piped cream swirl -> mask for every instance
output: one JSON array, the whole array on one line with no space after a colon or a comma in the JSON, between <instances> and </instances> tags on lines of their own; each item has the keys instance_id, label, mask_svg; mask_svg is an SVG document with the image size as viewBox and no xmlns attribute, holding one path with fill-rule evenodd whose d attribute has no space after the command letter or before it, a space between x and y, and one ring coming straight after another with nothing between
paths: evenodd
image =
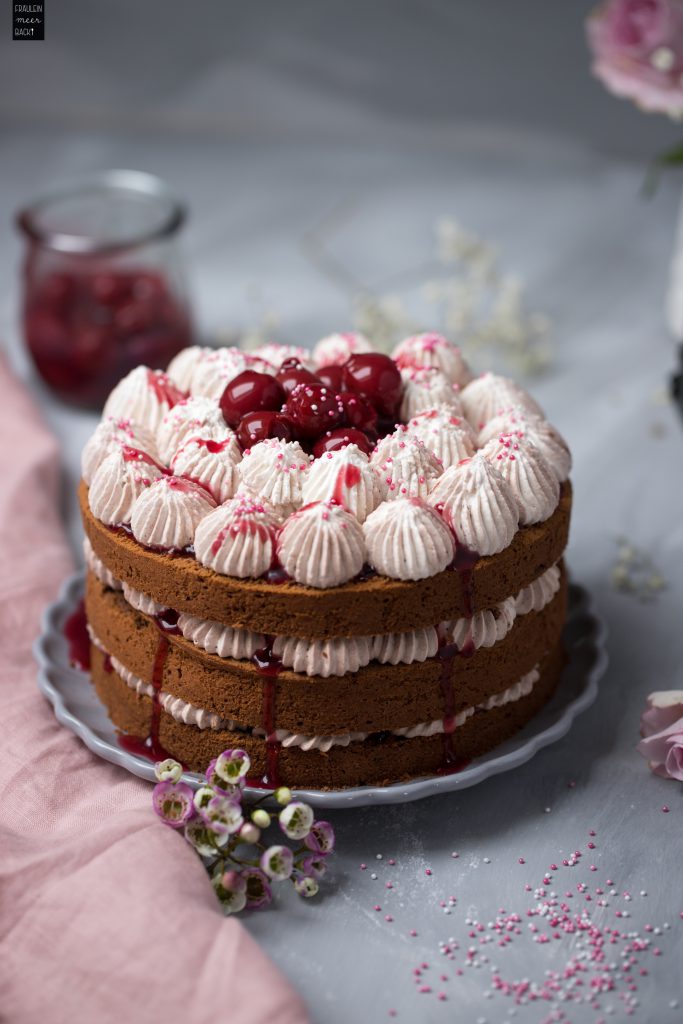
<instances>
[{"instance_id":1,"label":"piped cream swirl","mask_svg":"<svg viewBox=\"0 0 683 1024\"><path fill-rule=\"evenodd\" d=\"M463 415L462 406L459 398L460 386L453 383L439 370L433 367L424 367L419 369L409 368L401 371L404 387L400 414L403 422L407 422L422 411L442 405L452 408L455 415Z\"/></svg>"},{"instance_id":2,"label":"piped cream swirl","mask_svg":"<svg viewBox=\"0 0 683 1024\"><path fill-rule=\"evenodd\" d=\"M572 463L571 455L568 445L558 430L545 420L517 406L495 417L481 431L478 438L478 446L483 447L492 440L510 434L518 438L527 438L538 448L548 461L559 482L563 482L568 478Z\"/></svg>"},{"instance_id":3,"label":"piped cream swirl","mask_svg":"<svg viewBox=\"0 0 683 1024\"><path fill-rule=\"evenodd\" d=\"M171 550L180 550L192 544L197 526L215 507L215 502L211 495L200 485L176 476L162 476L139 495L134 504L131 517L132 532L138 542L146 546Z\"/></svg>"},{"instance_id":4,"label":"piped cream swirl","mask_svg":"<svg viewBox=\"0 0 683 1024\"><path fill-rule=\"evenodd\" d=\"M94 516L106 525L121 525L129 523L136 500L151 484L162 476L162 471L152 458L142 451L124 446L120 446L104 458L94 475L88 493L89 506Z\"/></svg>"},{"instance_id":5,"label":"piped cream swirl","mask_svg":"<svg viewBox=\"0 0 683 1024\"><path fill-rule=\"evenodd\" d=\"M335 333L322 338L313 348L313 361L317 367L332 365L343 365L354 353L369 353L373 351L372 346L365 336L357 332L347 332L343 333Z\"/></svg>"},{"instance_id":6,"label":"piped cream swirl","mask_svg":"<svg viewBox=\"0 0 683 1024\"><path fill-rule=\"evenodd\" d=\"M234 629L212 620L208 620L182 613L178 619L178 626L183 636L195 645L210 654L214 654L221 658L230 658L238 660L247 660L267 645L265 635L242 629Z\"/></svg>"},{"instance_id":7,"label":"piped cream swirl","mask_svg":"<svg viewBox=\"0 0 683 1024\"><path fill-rule=\"evenodd\" d=\"M386 485L388 500L403 497L412 497L426 499L430 491L443 471L442 465L433 453L417 438L409 434L401 434L392 454L379 463L375 465L378 473Z\"/></svg>"},{"instance_id":8,"label":"piped cream swirl","mask_svg":"<svg viewBox=\"0 0 683 1024\"><path fill-rule=\"evenodd\" d=\"M552 599L560 588L561 576L559 565L554 565L530 584L521 590L514 599L517 613L521 615L534 611L541 611Z\"/></svg>"},{"instance_id":9,"label":"piped cream swirl","mask_svg":"<svg viewBox=\"0 0 683 1024\"><path fill-rule=\"evenodd\" d=\"M193 376L200 362L213 352L212 348L197 346L191 346L182 350L171 360L166 371L168 376L180 390L189 393L191 389Z\"/></svg>"},{"instance_id":10,"label":"piped cream swirl","mask_svg":"<svg viewBox=\"0 0 683 1024\"><path fill-rule=\"evenodd\" d=\"M258 578L270 569L274 562L278 523L261 503L238 497L230 500L217 508L202 520L196 530L194 544L196 558L200 563L220 574L240 578Z\"/></svg>"},{"instance_id":11,"label":"piped cream swirl","mask_svg":"<svg viewBox=\"0 0 683 1024\"><path fill-rule=\"evenodd\" d=\"M122 419L108 416L101 421L83 448L81 459L82 479L90 486L95 473L108 454L124 445L143 451L153 459L157 460L157 450L153 434L143 426L130 419Z\"/></svg>"},{"instance_id":12,"label":"piped cream swirl","mask_svg":"<svg viewBox=\"0 0 683 1024\"><path fill-rule=\"evenodd\" d=\"M191 437L184 442L171 459L171 470L175 475L198 483L210 493L219 505L235 495L239 480L235 450L236 443L231 436L222 440L214 440L201 437Z\"/></svg>"},{"instance_id":13,"label":"piped cream swirl","mask_svg":"<svg viewBox=\"0 0 683 1024\"><path fill-rule=\"evenodd\" d=\"M332 676L338 677L355 672L369 663L372 655L370 637L338 638L311 641L293 637L276 637L273 643L273 652L281 661L284 667L309 676L318 676L326 678Z\"/></svg>"},{"instance_id":14,"label":"piped cream swirl","mask_svg":"<svg viewBox=\"0 0 683 1024\"><path fill-rule=\"evenodd\" d=\"M241 457L241 451L234 434L225 422L221 410L214 400L200 396L195 396L178 403L163 418L156 435L157 446L159 453L165 464L169 465L174 455L184 442L191 437L198 437L215 441L230 441L230 453L236 463Z\"/></svg>"},{"instance_id":15,"label":"piped cream swirl","mask_svg":"<svg viewBox=\"0 0 683 1024\"><path fill-rule=\"evenodd\" d=\"M398 498L394 501L382 503L368 518L363 527L367 546L369 563L382 575L396 579L416 581L439 573L452 562L455 549L453 537L448 527L435 510L418 498Z\"/></svg>"},{"instance_id":16,"label":"piped cream swirl","mask_svg":"<svg viewBox=\"0 0 683 1024\"><path fill-rule=\"evenodd\" d=\"M118 419L130 418L152 432L156 432L164 416L173 406L186 397L166 374L141 365L129 372L115 387L110 394L104 406L103 416Z\"/></svg>"},{"instance_id":17,"label":"piped cream swirl","mask_svg":"<svg viewBox=\"0 0 683 1024\"><path fill-rule=\"evenodd\" d=\"M367 517L386 497L387 485L381 476L370 464L367 456L354 443L335 451L326 453L312 463L303 484L302 493L304 504L319 501L335 501L356 517L362 523Z\"/></svg>"},{"instance_id":18,"label":"piped cream swirl","mask_svg":"<svg viewBox=\"0 0 683 1024\"><path fill-rule=\"evenodd\" d=\"M437 408L426 410L411 419L407 426L408 432L419 439L432 454L438 459L445 469L474 454L476 438L467 420L454 414L452 408L442 406Z\"/></svg>"},{"instance_id":19,"label":"piped cream swirl","mask_svg":"<svg viewBox=\"0 0 683 1024\"><path fill-rule=\"evenodd\" d=\"M326 589L347 582L359 573L365 561L365 547L363 530L356 518L340 506L330 502L316 502L302 508L287 519L278 539L278 557L285 571L297 582L320 589Z\"/></svg>"},{"instance_id":20,"label":"piped cream swirl","mask_svg":"<svg viewBox=\"0 0 683 1024\"><path fill-rule=\"evenodd\" d=\"M464 617L442 625L441 632L447 642L454 643L459 651L469 648L473 650L492 647L504 638L512 628L517 614L515 599L510 596L494 608L477 611L470 619Z\"/></svg>"},{"instance_id":21,"label":"piped cream swirl","mask_svg":"<svg viewBox=\"0 0 683 1024\"><path fill-rule=\"evenodd\" d=\"M559 501L560 488L558 479L544 455L528 438L511 435L504 435L487 442L480 454L495 466L510 486L519 508L519 521L522 526L545 521L552 515Z\"/></svg>"},{"instance_id":22,"label":"piped cream swirl","mask_svg":"<svg viewBox=\"0 0 683 1024\"><path fill-rule=\"evenodd\" d=\"M436 655L439 645L439 636L435 627L424 628L400 633L377 635L372 638L372 658L383 664L411 664L415 662L422 662Z\"/></svg>"},{"instance_id":23,"label":"piped cream swirl","mask_svg":"<svg viewBox=\"0 0 683 1024\"><path fill-rule=\"evenodd\" d=\"M431 505L441 507L443 516L453 529L458 543L482 556L494 555L509 545L518 529L519 513L517 502L510 486L494 466L478 453L473 457L447 469L431 491L428 500Z\"/></svg>"},{"instance_id":24,"label":"piped cream swirl","mask_svg":"<svg viewBox=\"0 0 683 1024\"><path fill-rule=\"evenodd\" d=\"M103 584L113 590L122 590L122 584L104 564L95 553L89 539L86 535L83 540L83 551L85 562L87 567L96 577Z\"/></svg>"},{"instance_id":25,"label":"piped cream swirl","mask_svg":"<svg viewBox=\"0 0 683 1024\"><path fill-rule=\"evenodd\" d=\"M543 411L536 401L519 385L511 379L491 373L486 373L472 380L461 392L460 397L465 416L477 432L492 419L507 408L513 405L521 406L527 411L543 417Z\"/></svg>"},{"instance_id":26,"label":"piped cream swirl","mask_svg":"<svg viewBox=\"0 0 683 1024\"><path fill-rule=\"evenodd\" d=\"M272 506L288 514L301 505L303 498L302 492L304 480L308 472L310 459L297 442L287 442L273 438L258 443L246 451L238 469L242 481L254 494L265 497Z\"/></svg>"},{"instance_id":27,"label":"piped cream swirl","mask_svg":"<svg viewBox=\"0 0 683 1024\"><path fill-rule=\"evenodd\" d=\"M455 383L462 387L472 379L472 375L459 347L440 334L434 333L423 333L406 338L396 346L391 356L401 369L410 368L432 367L440 371L451 383Z\"/></svg>"}]
</instances>

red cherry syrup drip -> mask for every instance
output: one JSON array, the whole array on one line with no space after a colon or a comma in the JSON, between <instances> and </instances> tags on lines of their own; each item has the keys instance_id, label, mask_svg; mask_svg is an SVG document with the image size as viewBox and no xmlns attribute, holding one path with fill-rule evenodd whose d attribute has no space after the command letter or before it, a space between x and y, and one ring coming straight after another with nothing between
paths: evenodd
<instances>
[{"instance_id":1,"label":"red cherry syrup drip","mask_svg":"<svg viewBox=\"0 0 683 1024\"><path fill-rule=\"evenodd\" d=\"M457 760L454 749L453 736L456 727L455 722L455 695L453 677L454 660L458 655L457 645L450 643L443 643L438 650L436 657L440 664L440 683L443 712L443 753L442 770L447 768Z\"/></svg>"},{"instance_id":2,"label":"red cherry syrup drip","mask_svg":"<svg viewBox=\"0 0 683 1024\"><path fill-rule=\"evenodd\" d=\"M119 745L128 752L155 762L166 759L171 756L162 745L159 738L159 732L161 716L161 707L159 696L162 686L164 670L170 645L168 637L180 633L177 624L178 613L168 610L155 617L158 633L158 641L153 663L151 684L153 689L152 702L152 711L149 734L145 739L139 737L124 735L118 737Z\"/></svg>"},{"instance_id":3,"label":"red cherry syrup drip","mask_svg":"<svg viewBox=\"0 0 683 1024\"><path fill-rule=\"evenodd\" d=\"M332 497L333 501L343 507L345 506L345 491L359 485L361 478L360 468L350 463L341 468L337 476Z\"/></svg>"},{"instance_id":4,"label":"red cherry syrup drip","mask_svg":"<svg viewBox=\"0 0 683 1024\"><path fill-rule=\"evenodd\" d=\"M184 399L188 397L187 393L180 390L166 374L158 371L149 370L147 376L148 385L154 392L159 403L167 403L169 407L172 407Z\"/></svg>"},{"instance_id":5,"label":"red cherry syrup drip","mask_svg":"<svg viewBox=\"0 0 683 1024\"><path fill-rule=\"evenodd\" d=\"M266 735L266 771L261 779L249 779L249 784L256 787L274 789L280 785L279 764L280 743L275 737L276 719L277 679L282 668L281 660L273 653L272 647L273 637L268 637L266 647L254 653L252 661L262 677L262 704L261 725Z\"/></svg>"},{"instance_id":6,"label":"red cherry syrup drip","mask_svg":"<svg viewBox=\"0 0 683 1024\"><path fill-rule=\"evenodd\" d=\"M263 578L266 582L275 585L279 585L291 581L291 577L289 575L279 563L275 562L273 566L266 572Z\"/></svg>"},{"instance_id":7,"label":"red cherry syrup drip","mask_svg":"<svg viewBox=\"0 0 683 1024\"><path fill-rule=\"evenodd\" d=\"M478 553L458 544L456 548L456 553L450 567L459 573L462 586L465 615L472 618L475 602L473 570L480 557Z\"/></svg>"},{"instance_id":8,"label":"red cherry syrup drip","mask_svg":"<svg viewBox=\"0 0 683 1024\"><path fill-rule=\"evenodd\" d=\"M68 644L69 661L72 665L85 672L90 671L90 640L87 630L87 620L85 610L84 600L82 598L77 607L64 624L63 632Z\"/></svg>"}]
</instances>

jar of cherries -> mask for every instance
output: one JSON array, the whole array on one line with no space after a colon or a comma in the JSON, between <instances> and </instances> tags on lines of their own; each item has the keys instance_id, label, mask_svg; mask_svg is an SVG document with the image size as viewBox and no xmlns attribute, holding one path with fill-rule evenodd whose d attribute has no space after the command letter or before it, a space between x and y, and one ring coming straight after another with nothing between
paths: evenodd
<instances>
[{"instance_id":1,"label":"jar of cherries","mask_svg":"<svg viewBox=\"0 0 683 1024\"><path fill-rule=\"evenodd\" d=\"M16 221L27 243L24 266L23 325L25 341L39 375L60 398L83 407L98 408L121 376L141 363L153 368L164 368L175 354L192 343L192 328L184 270L177 248L178 235L185 218L185 209L158 178L142 172L110 171L87 184L40 200L21 210Z\"/></svg>"}]
</instances>

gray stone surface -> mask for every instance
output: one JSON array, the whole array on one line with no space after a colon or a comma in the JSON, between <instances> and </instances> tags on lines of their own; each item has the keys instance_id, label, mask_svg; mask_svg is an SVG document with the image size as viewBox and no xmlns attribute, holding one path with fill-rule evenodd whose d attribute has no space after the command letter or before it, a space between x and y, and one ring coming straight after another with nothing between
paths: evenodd
<instances>
[{"instance_id":1,"label":"gray stone surface","mask_svg":"<svg viewBox=\"0 0 683 1024\"><path fill-rule=\"evenodd\" d=\"M574 577L590 588L609 627L611 664L597 701L562 741L524 767L468 791L401 807L336 813L339 854L321 899L307 904L286 897L277 911L246 919L246 925L302 993L316 1022L383 1021L393 1007L403 1022L627 1020L623 992L640 1001L633 1019L656 1024L681 1021L682 913L680 785L654 778L634 750L644 698L650 690L683 687L681 613L683 595L682 430L674 409L662 397L675 352L664 326L663 300L678 197L675 182L667 182L650 203L640 197L643 161L661 127L601 95L576 66L581 43L575 40L562 119L536 106L538 75L533 69L504 96L460 95L447 117L433 103L399 111L379 104L383 76L361 83L372 54L353 65L354 89L344 89L344 61L330 66L328 49L321 49L318 62L304 41L316 26L306 19L303 39L284 24L261 35L238 19L232 41L250 39L246 58L192 64L191 45L175 79L161 55L158 76L142 84L86 51L70 66L66 99L56 96L41 117L28 75L24 94L2 102L0 213L5 224L19 203L66 177L109 166L133 166L160 172L188 197L193 211L186 242L200 325L206 333L243 328L271 310L279 315L281 337L310 343L323 333L349 323L349 296L311 263L305 235L336 211L340 218L326 235L328 248L362 281L373 285L420 265L430 255L433 222L448 214L499 246L505 264L526 280L531 304L553 318L554 365L532 388L573 447L575 504L569 560ZM547 889L589 908L592 921L648 936L644 926L672 926L654 939L664 954L641 953L632 993L624 981L600 997L601 1012L587 1004L531 1002L520 1005L491 990L491 963L505 979L543 981L547 970L562 971L582 945L575 934L538 944L527 926L535 892L551 862L560 865ZM54 403L31 375L16 332L18 240L1 234L0 328L17 371L29 381L64 446L65 515L76 541L78 530L72 497L80 449L95 420ZM648 554L668 581L667 590L649 604L615 591L610 581L620 535ZM521 914L520 934L505 950L492 943L481 947L490 963L467 968L468 918L491 923L500 907ZM73 53L75 20L59 46L46 47L41 60L55 76ZM223 117L240 87L253 102L257 127ZM23 56L1 43L0 76L21 82ZM460 19L466 36L474 5L432 5L436 17ZM439 954L439 941L459 941L455 961ZM253 61L249 46L263 55L269 38L274 61ZM136 121L136 84L150 100ZM419 993L412 971L423 963L426 992ZM579 866L561 866L574 850L584 851ZM607 889L608 907L598 907L595 885ZM377 12L368 22L368 38L377 39ZM390 28L406 26L381 5ZM482 84L468 52L469 81ZM279 110L256 94L281 97ZM548 25L550 53L560 36ZM545 5L524 4L530 19ZM607 947L620 962L621 942ZM590 885L590 904L576 884ZM152 123L164 106L174 113ZM318 5L298 5L313 17Z\"/></svg>"}]
</instances>

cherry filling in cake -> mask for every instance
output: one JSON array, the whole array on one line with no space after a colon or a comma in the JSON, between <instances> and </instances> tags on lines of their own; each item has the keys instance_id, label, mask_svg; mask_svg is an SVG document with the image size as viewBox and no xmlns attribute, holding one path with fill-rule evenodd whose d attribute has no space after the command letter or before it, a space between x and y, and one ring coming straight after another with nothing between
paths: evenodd
<instances>
[{"instance_id":1,"label":"cherry filling in cake","mask_svg":"<svg viewBox=\"0 0 683 1024\"><path fill-rule=\"evenodd\" d=\"M566 443L531 396L511 379L490 373L474 378L456 345L436 333L409 337L387 357L356 333L324 337L312 350L271 344L256 350L184 348L163 373L138 366L110 393L101 422L83 450L81 494L88 579L85 603L93 682L126 746L153 759L170 754L199 772L225 747L240 746L249 751L258 784L321 788L383 783L456 769L511 736L549 699L561 672L566 580L562 562L571 512L570 457Z\"/></svg>"}]
</instances>

